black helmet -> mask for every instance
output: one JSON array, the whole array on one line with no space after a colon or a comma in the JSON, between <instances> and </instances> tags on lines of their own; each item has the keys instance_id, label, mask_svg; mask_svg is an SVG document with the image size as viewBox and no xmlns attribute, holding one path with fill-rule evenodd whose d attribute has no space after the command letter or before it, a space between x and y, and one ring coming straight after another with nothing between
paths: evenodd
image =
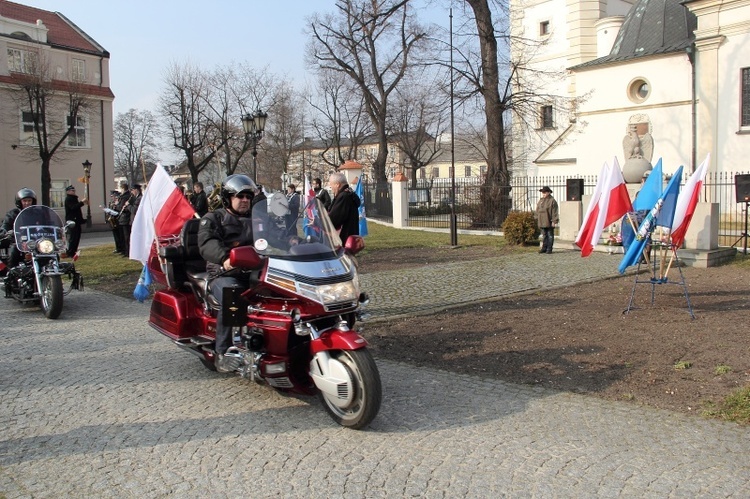
<instances>
[{"instance_id":1,"label":"black helmet","mask_svg":"<svg viewBox=\"0 0 750 499\"><path fill-rule=\"evenodd\" d=\"M220 195L224 208L231 208L231 196L242 192L251 195L251 200L257 187L253 181L248 176L239 174L229 175L223 182L222 181Z\"/></svg>"},{"instance_id":2,"label":"black helmet","mask_svg":"<svg viewBox=\"0 0 750 499\"><path fill-rule=\"evenodd\" d=\"M23 188L18 191L15 197L15 204L18 209L22 209L21 200L25 198L30 198L33 200L32 205L37 205L37 197L35 193L32 189L28 188Z\"/></svg>"}]
</instances>

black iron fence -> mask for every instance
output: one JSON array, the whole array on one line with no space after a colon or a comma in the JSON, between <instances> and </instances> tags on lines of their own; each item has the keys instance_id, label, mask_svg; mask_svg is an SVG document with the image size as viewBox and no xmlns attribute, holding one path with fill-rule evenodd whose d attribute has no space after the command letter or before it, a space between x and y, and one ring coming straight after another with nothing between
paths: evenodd
<instances>
[{"instance_id":1,"label":"black iron fence","mask_svg":"<svg viewBox=\"0 0 750 499\"><path fill-rule=\"evenodd\" d=\"M462 229L499 231L509 211L533 211L539 198L539 190L544 186L549 186L557 200L566 200L568 176L540 176L536 177L519 177L512 179L509 194L489 189L482 184L482 178L472 177L455 179L455 205L457 228ZM720 217L719 226L719 246L742 246L747 204L735 197L735 172L709 172L704 182L700 200L719 204ZM409 214L408 221L410 227L450 228L452 189L451 179L419 179L415 187L410 183L408 189ZM365 185L366 208L368 217L391 222L393 217L391 184L378 185L370 183ZM593 194L597 180L596 175L574 177L583 180L583 195ZM683 186L690 174L686 173L682 181Z\"/></svg>"}]
</instances>

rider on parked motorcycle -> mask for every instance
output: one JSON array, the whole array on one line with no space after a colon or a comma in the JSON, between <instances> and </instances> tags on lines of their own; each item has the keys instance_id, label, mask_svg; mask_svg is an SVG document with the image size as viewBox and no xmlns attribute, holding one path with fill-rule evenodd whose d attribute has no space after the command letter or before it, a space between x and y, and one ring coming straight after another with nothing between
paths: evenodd
<instances>
[{"instance_id":1,"label":"rider on parked motorcycle","mask_svg":"<svg viewBox=\"0 0 750 499\"><path fill-rule=\"evenodd\" d=\"M199 251L203 259L207 261L206 269L210 277L209 285L212 295L222 304L223 288L237 286L244 290L250 287L249 276L230 266L229 255L231 248L253 244L251 206L256 186L250 178L244 175L235 174L227 177L221 185L220 196L223 207L208 213L201 218L198 234ZM240 366L240 357L226 353L233 344L231 327L224 327L221 309L217 316L215 356L215 364L218 372L232 372Z\"/></svg>"},{"instance_id":2,"label":"rider on parked motorcycle","mask_svg":"<svg viewBox=\"0 0 750 499\"><path fill-rule=\"evenodd\" d=\"M15 197L15 205L16 207L7 212L0 231L0 235L4 236L8 232L13 232L14 223L20 211L28 207L37 204L37 197L35 193L32 189L24 187L18 191ZM8 265L11 269L20 263L22 258L21 254L14 244L11 249Z\"/></svg>"}]
</instances>

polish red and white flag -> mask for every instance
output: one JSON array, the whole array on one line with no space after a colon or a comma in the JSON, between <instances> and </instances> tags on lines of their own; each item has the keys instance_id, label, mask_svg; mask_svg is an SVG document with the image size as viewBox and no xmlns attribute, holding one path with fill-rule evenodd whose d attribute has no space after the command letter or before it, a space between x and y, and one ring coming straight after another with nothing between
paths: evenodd
<instances>
[{"instance_id":1,"label":"polish red and white flag","mask_svg":"<svg viewBox=\"0 0 750 499\"><path fill-rule=\"evenodd\" d=\"M597 183L575 243L581 250L581 255L585 257L590 255L598 243L604 228L610 225L624 216L627 212L632 211L632 204L616 156L611 167L605 162L600 173Z\"/></svg>"},{"instance_id":2,"label":"polish red and white flag","mask_svg":"<svg viewBox=\"0 0 750 499\"><path fill-rule=\"evenodd\" d=\"M180 189L170 177L162 166L158 165L147 186L132 225L129 258L147 265L150 253L156 239L160 237L179 234L185 222L195 216L195 211Z\"/></svg>"},{"instance_id":3,"label":"polish red and white flag","mask_svg":"<svg viewBox=\"0 0 750 499\"><path fill-rule=\"evenodd\" d=\"M677 198L675 212L671 227L671 234L672 244L677 248L681 247L686 235L687 230L691 221L700 196L700 192L710 163L710 153L688 180L680 192Z\"/></svg>"}]
</instances>

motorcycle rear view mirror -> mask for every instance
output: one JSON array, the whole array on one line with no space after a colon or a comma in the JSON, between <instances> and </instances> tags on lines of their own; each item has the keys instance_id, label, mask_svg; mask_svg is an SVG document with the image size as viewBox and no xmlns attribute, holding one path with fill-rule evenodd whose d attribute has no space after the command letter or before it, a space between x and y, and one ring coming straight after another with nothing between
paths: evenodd
<instances>
[{"instance_id":1,"label":"motorcycle rear view mirror","mask_svg":"<svg viewBox=\"0 0 750 499\"><path fill-rule=\"evenodd\" d=\"M231 250L229 258L231 267L254 269L259 269L262 265L263 262L261 258L252 246L240 246Z\"/></svg>"},{"instance_id":2,"label":"motorcycle rear view mirror","mask_svg":"<svg viewBox=\"0 0 750 499\"><path fill-rule=\"evenodd\" d=\"M345 243L345 248L346 252L350 254L355 255L364 249L365 245L364 240L361 236L353 235L348 237Z\"/></svg>"}]
</instances>

